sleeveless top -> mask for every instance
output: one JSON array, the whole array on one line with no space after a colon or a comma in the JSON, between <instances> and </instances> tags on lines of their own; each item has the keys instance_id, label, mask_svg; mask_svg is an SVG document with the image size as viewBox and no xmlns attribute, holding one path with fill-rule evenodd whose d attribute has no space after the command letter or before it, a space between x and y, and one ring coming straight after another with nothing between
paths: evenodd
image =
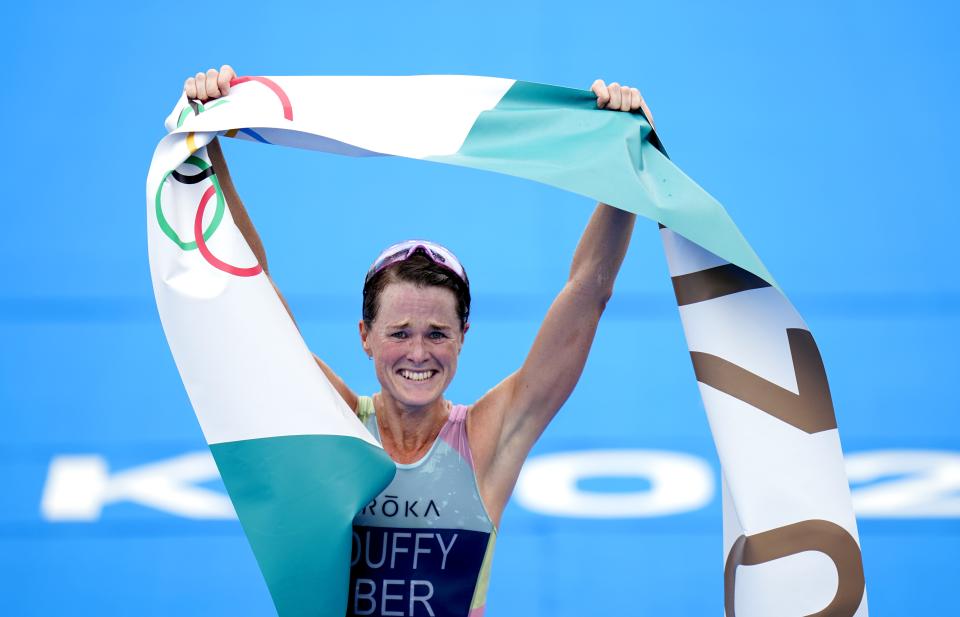
<instances>
[{"instance_id":1,"label":"sleeveless top","mask_svg":"<svg viewBox=\"0 0 960 617\"><path fill-rule=\"evenodd\" d=\"M481 500L466 431L467 406L455 405L430 450L418 461L411 464L397 464L397 473L390 485L354 518L348 616L432 617L479 617L483 615L496 535L496 529ZM357 415L377 440L381 441L372 397L359 397Z\"/></svg>"}]
</instances>

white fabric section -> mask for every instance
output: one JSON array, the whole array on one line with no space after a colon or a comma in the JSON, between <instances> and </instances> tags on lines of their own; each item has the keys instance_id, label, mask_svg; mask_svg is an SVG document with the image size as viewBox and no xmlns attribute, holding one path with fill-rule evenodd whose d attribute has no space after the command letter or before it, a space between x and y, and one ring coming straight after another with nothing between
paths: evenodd
<instances>
[{"instance_id":1,"label":"white fabric section","mask_svg":"<svg viewBox=\"0 0 960 617\"><path fill-rule=\"evenodd\" d=\"M725 476L724 471L721 470L721 498L723 529L723 566L725 566L728 555L733 545L740 536L744 534L743 529L739 522L732 496L730 495Z\"/></svg>"},{"instance_id":2,"label":"white fabric section","mask_svg":"<svg viewBox=\"0 0 960 617\"><path fill-rule=\"evenodd\" d=\"M821 552L806 551L763 564L739 567L736 576L737 591L735 607L736 617L803 616L812 615L820 611L831 602L836 592L838 581L837 571L831 559Z\"/></svg>"},{"instance_id":3,"label":"white fabric section","mask_svg":"<svg viewBox=\"0 0 960 617\"><path fill-rule=\"evenodd\" d=\"M745 403L706 385L700 384L700 389L728 483L728 490L736 504L739 521L747 536L804 520L821 519L835 522L856 537L855 521L837 429L832 429L811 435Z\"/></svg>"},{"instance_id":4,"label":"white fabric section","mask_svg":"<svg viewBox=\"0 0 960 617\"><path fill-rule=\"evenodd\" d=\"M353 436L377 446L376 442L323 375L266 276L238 277L210 266L197 250L184 251L167 237L156 223L148 224L148 239L155 296L168 342L208 444L287 435L326 434ZM182 240L193 240L192 225L199 196L209 183L183 184L168 179L163 189L164 214ZM226 209L220 227L207 243L214 256L240 267L255 266L256 260ZM211 220L215 206L215 198L209 202L204 220ZM179 169L190 175L198 171L187 164ZM147 196L152 210L156 184ZM196 154L204 159L204 149Z\"/></svg>"},{"instance_id":5,"label":"white fabric section","mask_svg":"<svg viewBox=\"0 0 960 617\"><path fill-rule=\"evenodd\" d=\"M837 429L808 434L738 399L701 383L700 390L722 466L724 533L724 564L739 535L752 535L811 519L828 520L842 527L855 539L859 538ZM791 304L776 288L766 286L679 307L689 349L722 358L797 394L796 374L787 336L787 328L808 328ZM837 591L838 573L830 557L816 551L807 551L762 564L738 567L736 574L736 614L740 617L767 615L805 615L817 612L830 602ZM661 232L671 276L683 275L723 265L728 262L664 228ZM867 615L865 595L856 616Z\"/></svg>"},{"instance_id":6,"label":"white fabric section","mask_svg":"<svg viewBox=\"0 0 960 617\"><path fill-rule=\"evenodd\" d=\"M710 268L727 264L728 262L714 254L691 242L682 236L663 227L660 231L668 261L668 266L671 278Z\"/></svg>"},{"instance_id":7,"label":"white fabric section","mask_svg":"<svg viewBox=\"0 0 960 617\"><path fill-rule=\"evenodd\" d=\"M236 127L257 127L285 129L318 135L371 152L416 158L454 154L459 150L480 113L495 107L515 80L498 78L451 75L423 75L415 76L356 77L352 76L316 77L290 76L269 78L282 88L293 102L293 121L285 120L279 98L262 83L251 82L235 85L223 100L232 101L186 119L180 129L174 128L180 111L187 102L183 97L175 113L168 118L167 128L174 132L222 131Z\"/></svg>"},{"instance_id":8,"label":"white fabric section","mask_svg":"<svg viewBox=\"0 0 960 617\"><path fill-rule=\"evenodd\" d=\"M822 609L832 599L837 587L836 567L826 555L811 550L794 556L751 566L740 566L736 573L736 597L735 610L738 617L758 616L776 614L805 615L812 614ZM725 477L726 471L721 472L721 484L723 523L723 567L725 567L731 548L738 538L746 533L741 526ZM854 617L867 617L867 600L865 595ZM798 600L794 593L800 593L804 599ZM749 509L753 504L748 502L743 505ZM855 528L852 533L857 537Z\"/></svg>"},{"instance_id":9,"label":"white fabric section","mask_svg":"<svg viewBox=\"0 0 960 617\"><path fill-rule=\"evenodd\" d=\"M843 462L838 433L835 429L810 435L711 387L699 384L725 476L734 479L729 485L724 481L724 564L735 541L740 534L749 536L804 520L818 519L831 521L846 529L854 539L858 537L848 484L842 471ZM736 575L736 613L738 617L753 615L807 615L817 612L831 601L837 590L836 567L828 556L818 552L807 551L762 564L738 567ZM857 614L866 615L865 600Z\"/></svg>"},{"instance_id":10,"label":"white fabric section","mask_svg":"<svg viewBox=\"0 0 960 617\"><path fill-rule=\"evenodd\" d=\"M680 307L681 318L690 350L713 354L727 360L784 388L797 392L796 376L786 332L787 328L808 329L797 312L778 290L772 287L764 287Z\"/></svg>"}]
</instances>

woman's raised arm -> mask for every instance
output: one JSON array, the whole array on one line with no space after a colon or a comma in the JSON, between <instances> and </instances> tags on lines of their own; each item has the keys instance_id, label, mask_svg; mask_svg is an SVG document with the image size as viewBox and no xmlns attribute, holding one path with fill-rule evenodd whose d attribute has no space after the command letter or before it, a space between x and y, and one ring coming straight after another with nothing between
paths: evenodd
<instances>
[{"instance_id":1,"label":"woman's raised arm","mask_svg":"<svg viewBox=\"0 0 960 617\"><path fill-rule=\"evenodd\" d=\"M524 460L537 439L572 392L582 372L602 313L613 291L614 283L629 244L636 215L599 203L576 248L567 282L549 309L528 355L520 369L508 377L480 399L468 416L468 432L483 496L493 516L498 518L513 488ZM649 119L649 111L636 89L621 87L615 83L608 86L599 80L594 85L598 107L624 111L644 111Z\"/></svg>"},{"instance_id":2,"label":"woman's raised arm","mask_svg":"<svg viewBox=\"0 0 960 617\"><path fill-rule=\"evenodd\" d=\"M232 218L249 246L295 325L296 321L285 299L270 276L264 246L242 201L232 180L219 140L215 138L207 146L207 153L224 195ZM185 81L184 92L189 99L196 99L204 102L227 95L230 89L230 83L237 75L229 65L223 65L219 71L211 68L205 73L198 73ZM357 397L330 367L314 354L314 359L332 384L351 409L356 409Z\"/></svg>"}]
</instances>

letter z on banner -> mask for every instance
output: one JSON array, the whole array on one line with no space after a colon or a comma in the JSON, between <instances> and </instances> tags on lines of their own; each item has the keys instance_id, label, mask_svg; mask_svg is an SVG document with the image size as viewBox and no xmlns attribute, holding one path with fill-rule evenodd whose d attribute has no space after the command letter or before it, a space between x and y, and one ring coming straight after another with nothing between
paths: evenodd
<instances>
[{"instance_id":1,"label":"letter z on banner","mask_svg":"<svg viewBox=\"0 0 960 617\"><path fill-rule=\"evenodd\" d=\"M661 233L688 346L723 470L725 612L727 617L780 614L799 614L823 617L864 617L867 613L864 577L855 521L834 412L824 367L815 341L797 311L780 291L756 275L727 262L661 225Z\"/></svg>"}]
</instances>

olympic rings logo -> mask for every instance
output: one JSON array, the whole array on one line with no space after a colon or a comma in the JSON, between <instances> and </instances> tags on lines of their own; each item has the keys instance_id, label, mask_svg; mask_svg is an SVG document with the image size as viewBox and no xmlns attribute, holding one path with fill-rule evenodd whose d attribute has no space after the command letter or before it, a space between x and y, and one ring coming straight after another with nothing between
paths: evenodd
<instances>
[{"instance_id":1,"label":"olympic rings logo","mask_svg":"<svg viewBox=\"0 0 960 617\"><path fill-rule=\"evenodd\" d=\"M207 242L221 224L225 209L225 201L222 189L212 167L209 163L198 157L191 155L184 163L197 167L201 171L192 175L186 175L174 170L167 172L159 185L155 199L155 210L159 226L166 236L184 251L198 250L205 260L217 269L238 276L255 276L263 270L259 264L252 267L240 267L229 264L216 257L207 246ZM212 183L201 196L193 226L194 240L189 242L181 238L166 219L162 209L162 194L163 188L171 174L176 181L185 184L196 184L210 177ZM204 231L202 223L203 217L208 204L214 195L216 195L216 209L210 222Z\"/></svg>"},{"instance_id":2,"label":"olympic rings logo","mask_svg":"<svg viewBox=\"0 0 960 617\"><path fill-rule=\"evenodd\" d=\"M201 202L209 201L208 193L215 192L217 196L217 207L213 218L206 231L201 234L202 240L208 240L216 230L222 220L225 207L225 200L218 181L210 164L196 156L191 156L184 162L200 169L199 173L192 175L184 175L174 170L168 171L164 176L157 191L155 201L156 214L160 228L168 237L184 251L198 249L198 243L194 241L188 242L181 239L169 223L163 213L161 200L163 187L166 183L169 176L173 175L175 180L183 184L196 184L210 176L213 185L203 195L207 198Z\"/></svg>"},{"instance_id":3,"label":"olympic rings logo","mask_svg":"<svg viewBox=\"0 0 960 617\"><path fill-rule=\"evenodd\" d=\"M219 270L241 277L255 276L263 271L260 264L250 267L239 267L225 262L213 255L206 243L221 224L225 208L225 199L217 177L211 165L193 154L197 149L194 142L194 132L187 135L187 145L191 154L184 162L199 169L198 173L191 175L182 174L175 169L168 171L161 180L155 198L155 210L158 223L165 235L184 251L198 250L208 263ZM197 208L193 229L194 240L186 241L179 236L167 220L162 209L162 194L163 188L171 174L176 181L185 184L196 184L210 177L212 184L203 193ZM231 86L254 81L267 86L281 102L284 119L293 121L293 111L289 97L277 84L268 78L256 76L237 77L231 81ZM203 229L203 216L210 201L216 195L216 209L207 229ZM224 135L231 138L239 132L243 132L264 143L270 143L251 129L231 129ZM197 115L231 101L221 99L206 107L201 103L197 103L195 112ZM183 124L193 107L187 107L181 113L177 122L178 129Z\"/></svg>"}]
</instances>

